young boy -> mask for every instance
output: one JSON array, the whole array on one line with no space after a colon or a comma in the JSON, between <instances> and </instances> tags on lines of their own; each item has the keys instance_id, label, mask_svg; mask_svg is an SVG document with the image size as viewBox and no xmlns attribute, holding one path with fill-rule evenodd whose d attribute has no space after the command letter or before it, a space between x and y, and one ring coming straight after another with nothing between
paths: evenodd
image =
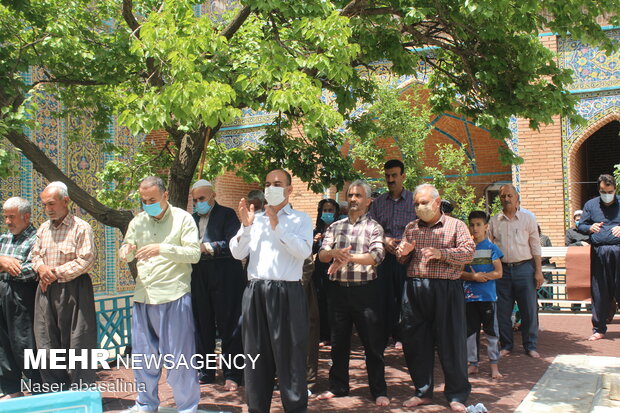
<instances>
[{"instance_id":1,"label":"young boy","mask_svg":"<svg viewBox=\"0 0 620 413\"><path fill-rule=\"evenodd\" d=\"M496 304L497 298L495 280L502 277L502 270L501 259L503 254L498 247L486 238L488 227L488 215L483 211L474 211L469 214L469 229L476 244L476 249L472 263L466 266L461 278L465 280L464 284L466 303L467 333L467 346L469 367L467 373L472 374L478 373L479 347L479 335L481 323L488 342L487 349L491 365L491 377L496 380L502 377L498 369L499 351L499 336L496 312Z\"/></svg>"}]
</instances>

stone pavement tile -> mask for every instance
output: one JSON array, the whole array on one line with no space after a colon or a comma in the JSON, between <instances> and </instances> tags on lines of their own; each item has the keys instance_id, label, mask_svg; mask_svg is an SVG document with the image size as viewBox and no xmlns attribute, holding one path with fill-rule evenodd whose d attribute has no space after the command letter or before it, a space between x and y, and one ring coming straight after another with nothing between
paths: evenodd
<instances>
[{"instance_id":1,"label":"stone pavement tile","mask_svg":"<svg viewBox=\"0 0 620 413\"><path fill-rule=\"evenodd\" d=\"M591 333L590 316L575 314L540 314L541 329L538 349L543 358L536 360L528 357L520 347L521 339L518 332L515 336L515 352L500 360L499 367L504 377L498 381L491 380L486 350L481 351L481 373L471 377L472 392L467 404L483 403L489 411L494 413L513 412L543 375L558 354L587 354L601 356L620 356L620 321L616 320L609 328L606 338L592 343L585 340ZM386 378L391 405L385 408L376 407L371 398L367 383L367 377L363 361L363 349L356 337L352 344L350 376L351 391L349 396L322 401L311 398L309 402L309 412L343 413L343 410L365 412L417 412L426 413L447 411L448 406L443 396L443 377L437 356L435 360L435 401L439 404L412 409L404 409L401 404L413 394L413 387L401 352L390 345L386 352ZM219 376L217 384L201 386L201 400L200 409L239 412L247 412L242 386L239 392L223 392L223 380ZM104 393L104 411L114 412L133 406L136 394L120 394ZM320 352L319 378L314 391L318 394L328 389L329 347L323 347ZM111 380L122 375L123 380L133 381L132 372L125 370L99 371L100 379ZM160 388L162 407L174 407L174 402L171 390L162 377ZM271 411L283 412L278 391L274 395Z\"/></svg>"},{"instance_id":2,"label":"stone pavement tile","mask_svg":"<svg viewBox=\"0 0 620 413\"><path fill-rule=\"evenodd\" d=\"M620 357L606 357L582 355L559 355L554 361L547 371L517 409L515 413L522 413L552 411L560 411L568 413L590 412L595 404L608 405L610 386L608 382L605 391L603 383L606 376L614 375L620 372Z\"/></svg>"}]
</instances>

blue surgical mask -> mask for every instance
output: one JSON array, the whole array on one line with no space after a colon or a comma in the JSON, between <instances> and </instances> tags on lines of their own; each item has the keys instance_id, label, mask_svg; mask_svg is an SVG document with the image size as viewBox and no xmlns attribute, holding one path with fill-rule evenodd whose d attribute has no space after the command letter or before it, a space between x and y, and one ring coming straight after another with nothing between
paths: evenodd
<instances>
[{"instance_id":1,"label":"blue surgical mask","mask_svg":"<svg viewBox=\"0 0 620 413\"><path fill-rule=\"evenodd\" d=\"M161 214L163 210L161 207L160 201L152 204L148 204L142 203L142 206L145 212L149 215L153 217L155 217Z\"/></svg>"},{"instance_id":2,"label":"blue surgical mask","mask_svg":"<svg viewBox=\"0 0 620 413\"><path fill-rule=\"evenodd\" d=\"M325 223L329 225L330 224L333 222L334 222L334 213L323 212L321 215L321 220L325 222Z\"/></svg>"},{"instance_id":3,"label":"blue surgical mask","mask_svg":"<svg viewBox=\"0 0 620 413\"><path fill-rule=\"evenodd\" d=\"M348 218L348 215L341 215L340 214L339 219L343 219Z\"/></svg>"},{"instance_id":4,"label":"blue surgical mask","mask_svg":"<svg viewBox=\"0 0 620 413\"><path fill-rule=\"evenodd\" d=\"M212 208L212 207L207 201L203 201L201 202L197 202L195 208L197 213L201 215L205 215L209 213Z\"/></svg>"},{"instance_id":5,"label":"blue surgical mask","mask_svg":"<svg viewBox=\"0 0 620 413\"><path fill-rule=\"evenodd\" d=\"M578 220L576 221L575 222L575 226L578 227L580 223L580 221Z\"/></svg>"}]
</instances>

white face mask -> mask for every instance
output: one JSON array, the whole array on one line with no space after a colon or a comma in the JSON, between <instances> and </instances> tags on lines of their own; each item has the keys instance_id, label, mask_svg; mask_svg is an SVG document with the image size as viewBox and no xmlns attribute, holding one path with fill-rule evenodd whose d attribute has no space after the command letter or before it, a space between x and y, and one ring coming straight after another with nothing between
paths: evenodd
<instances>
[{"instance_id":1,"label":"white face mask","mask_svg":"<svg viewBox=\"0 0 620 413\"><path fill-rule=\"evenodd\" d=\"M276 206L280 204L285 200L284 191L283 187L270 186L266 187L264 192L265 198L268 204L272 206Z\"/></svg>"},{"instance_id":2,"label":"white face mask","mask_svg":"<svg viewBox=\"0 0 620 413\"><path fill-rule=\"evenodd\" d=\"M422 221L427 222L431 221L435 215L436 213L435 209L433 208L432 204L427 204L425 205L419 205L415 208L417 217L421 219Z\"/></svg>"},{"instance_id":3,"label":"white face mask","mask_svg":"<svg viewBox=\"0 0 620 413\"><path fill-rule=\"evenodd\" d=\"M601 200L605 203L610 203L614 200L615 196L615 194L612 194L600 193Z\"/></svg>"}]
</instances>

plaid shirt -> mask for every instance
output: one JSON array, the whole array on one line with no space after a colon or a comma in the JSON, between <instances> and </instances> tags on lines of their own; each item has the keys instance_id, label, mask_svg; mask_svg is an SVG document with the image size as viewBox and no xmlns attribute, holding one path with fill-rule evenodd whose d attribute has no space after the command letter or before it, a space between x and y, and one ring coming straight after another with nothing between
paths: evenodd
<instances>
[{"instance_id":1,"label":"plaid shirt","mask_svg":"<svg viewBox=\"0 0 620 413\"><path fill-rule=\"evenodd\" d=\"M0 280L10 281L28 282L35 281L37 275L33 268L30 253L36 240L36 230L31 223L27 228L18 235L14 235L9 232L0 236L0 256L5 256L12 257L20 261L21 267L21 271L15 278L6 272L0 272Z\"/></svg>"},{"instance_id":2,"label":"plaid shirt","mask_svg":"<svg viewBox=\"0 0 620 413\"><path fill-rule=\"evenodd\" d=\"M406 226L404 234L404 240L416 242L414 249L409 255L398 259L402 263L408 263L407 272L407 277L444 279L455 280L460 278L465 264L471 263L475 250L475 245L465 223L457 219L442 214L438 222L430 227L423 221L417 219ZM428 247L439 249L441 253L441 260L424 258L421 250Z\"/></svg>"},{"instance_id":3,"label":"plaid shirt","mask_svg":"<svg viewBox=\"0 0 620 413\"><path fill-rule=\"evenodd\" d=\"M379 223L383 228L385 232L385 236L400 239L402 238L404 230L407 224L416 219L413 197L413 192L403 189L400 196L397 200L392 199L389 192L383 194L373 201L369 210L370 217Z\"/></svg>"},{"instance_id":4,"label":"plaid shirt","mask_svg":"<svg viewBox=\"0 0 620 413\"><path fill-rule=\"evenodd\" d=\"M87 272L94 265L96 258L96 253L92 228L87 222L69 213L63 220L59 226L55 227L50 220L43 223L37 231L37 239L32 251L32 261L34 269L38 271L38 267L45 264L53 269L60 283L68 282Z\"/></svg>"},{"instance_id":5,"label":"plaid shirt","mask_svg":"<svg viewBox=\"0 0 620 413\"><path fill-rule=\"evenodd\" d=\"M375 261L375 265L364 265L350 262L341 268L334 274L330 275L330 279L336 281L358 282L374 280L377 277L376 266L381 263L385 256L383 241L384 232L382 227L374 220L367 215L369 214L364 214L354 223L350 222L349 218L342 219L331 224L327 229L325 233L321 250L326 250L339 249L351 246L350 254L362 254L369 253Z\"/></svg>"}]
</instances>

